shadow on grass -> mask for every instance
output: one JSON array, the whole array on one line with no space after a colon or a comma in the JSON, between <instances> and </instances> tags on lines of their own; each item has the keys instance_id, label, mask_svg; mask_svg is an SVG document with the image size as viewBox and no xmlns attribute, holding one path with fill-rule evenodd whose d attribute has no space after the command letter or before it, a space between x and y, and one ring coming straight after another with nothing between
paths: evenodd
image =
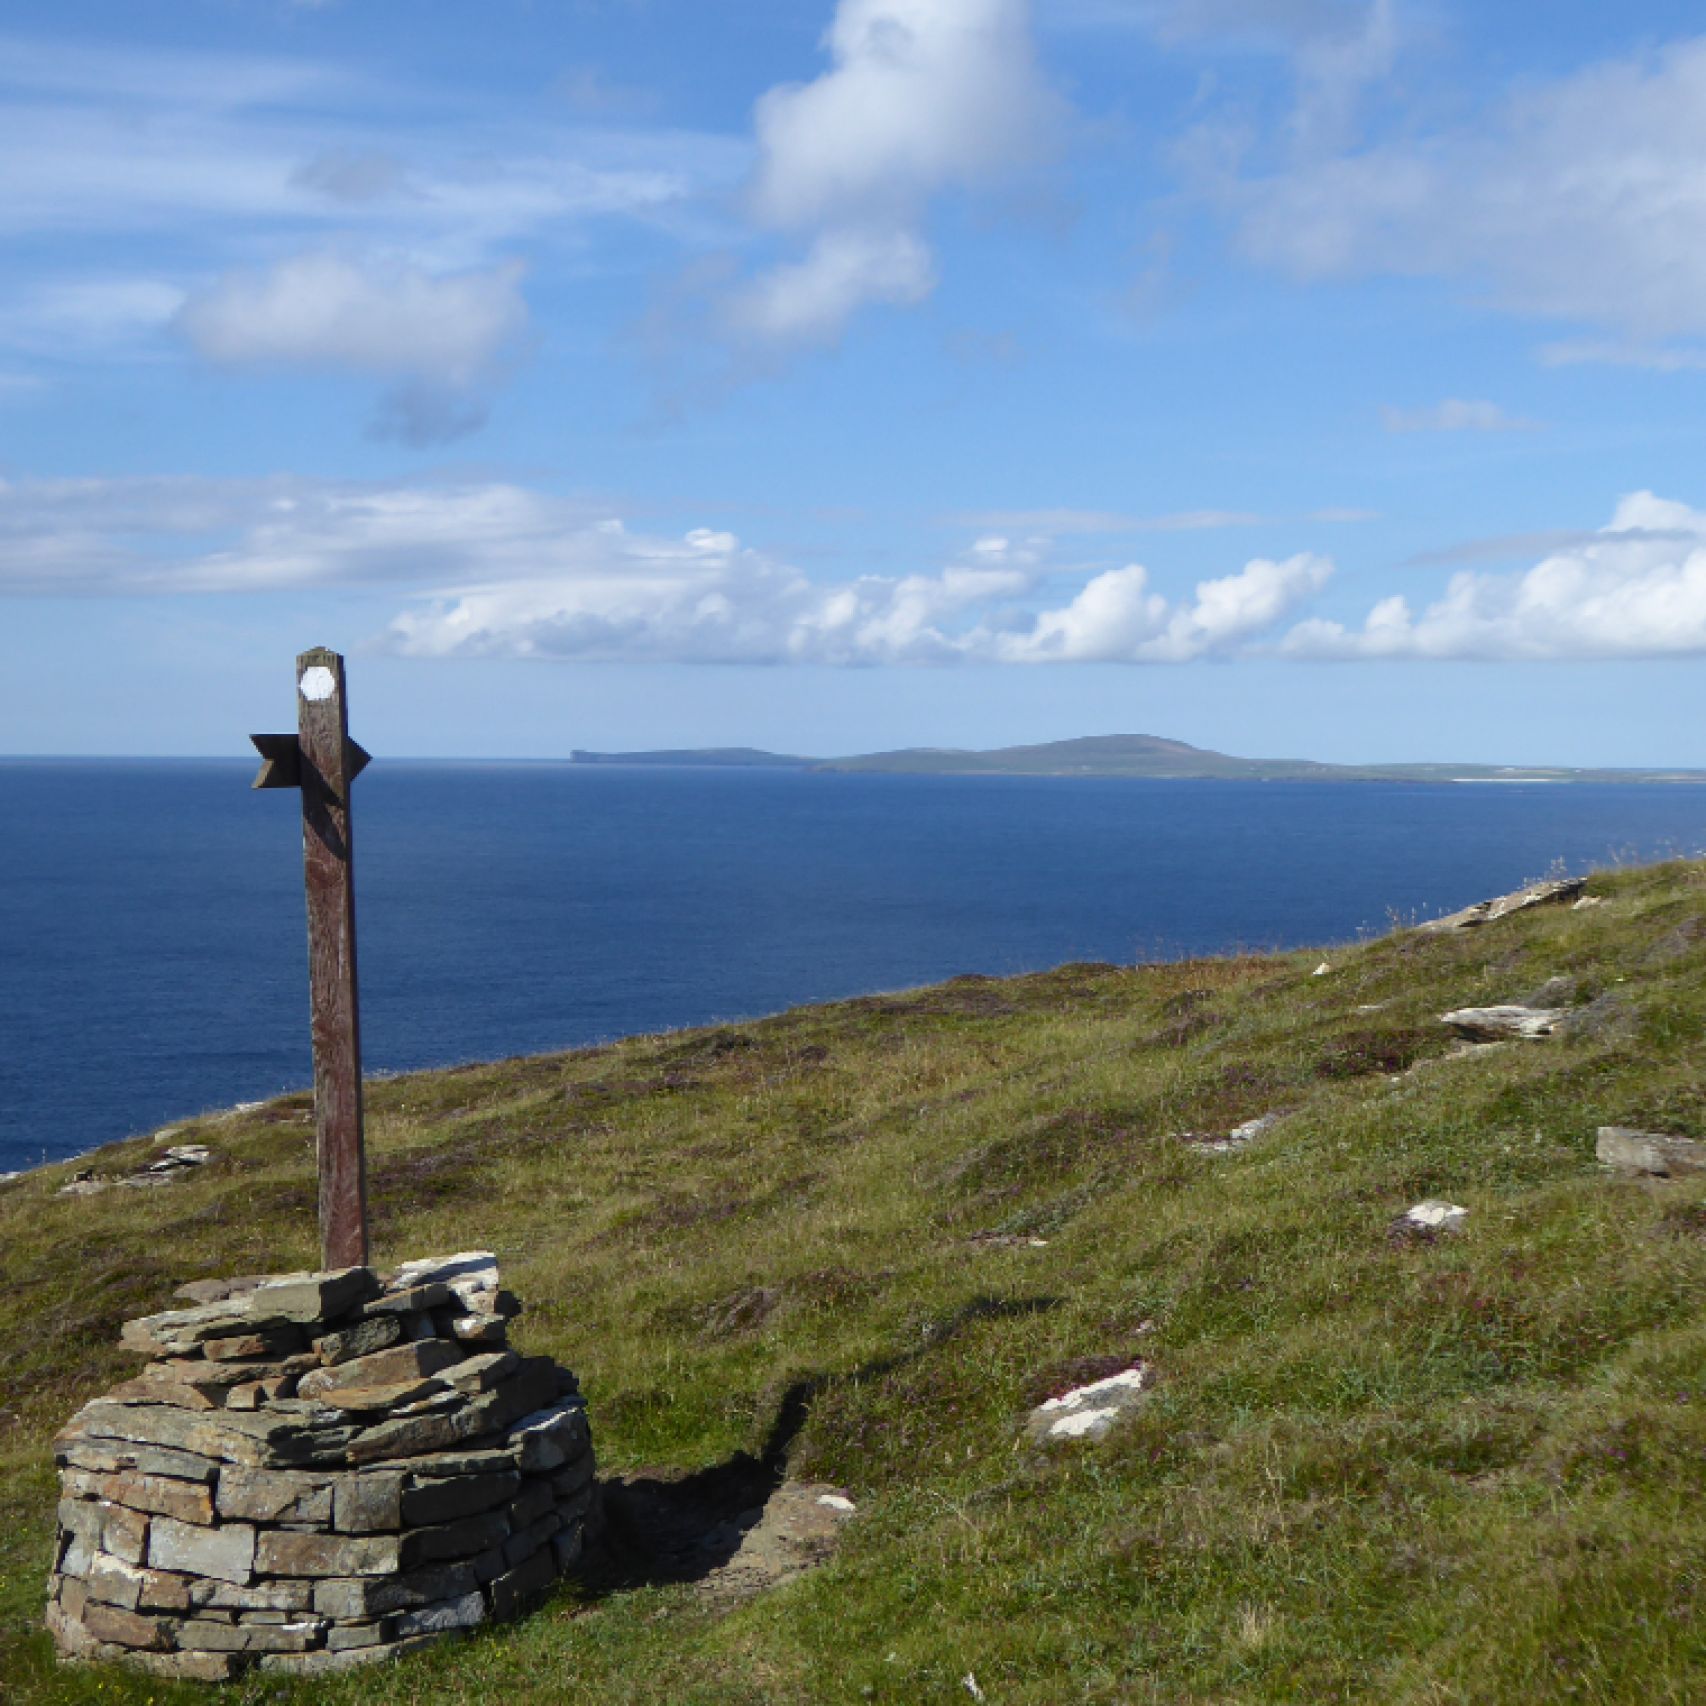
<instances>
[{"instance_id":1,"label":"shadow on grass","mask_svg":"<svg viewBox=\"0 0 1706 1706\"><path fill-rule=\"evenodd\" d=\"M599 1480L598 1519L583 1578L594 1599L642 1587L701 1582L731 1562L787 1477L791 1452L818 1395L836 1385L880 1378L923 1359L968 1328L982 1322L1045 1313L1061 1306L1060 1297L1041 1296L1015 1299L975 1298L928 1332L919 1348L876 1360L843 1374L810 1376L793 1382L784 1392L760 1455L740 1451L718 1464L686 1473L644 1473Z\"/></svg>"}]
</instances>

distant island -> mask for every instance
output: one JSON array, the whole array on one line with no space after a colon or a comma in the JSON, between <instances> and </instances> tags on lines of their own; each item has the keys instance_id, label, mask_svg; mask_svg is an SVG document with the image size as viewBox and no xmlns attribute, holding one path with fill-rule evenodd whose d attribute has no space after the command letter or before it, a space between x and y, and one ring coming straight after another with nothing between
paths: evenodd
<instances>
[{"instance_id":1,"label":"distant island","mask_svg":"<svg viewBox=\"0 0 1706 1706\"><path fill-rule=\"evenodd\" d=\"M1601 782L1706 784L1706 770L1581 768L1439 763L1375 765L1342 765L1305 760L1241 758L1150 735L1126 734L1088 737L993 749L913 748L840 758L816 758L743 747L641 751L614 753L574 750L569 761L577 765L788 768L813 771L934 775L1043 776L1256 781L1384 781L1529 784Z\"/></svg>"}]
</instances>

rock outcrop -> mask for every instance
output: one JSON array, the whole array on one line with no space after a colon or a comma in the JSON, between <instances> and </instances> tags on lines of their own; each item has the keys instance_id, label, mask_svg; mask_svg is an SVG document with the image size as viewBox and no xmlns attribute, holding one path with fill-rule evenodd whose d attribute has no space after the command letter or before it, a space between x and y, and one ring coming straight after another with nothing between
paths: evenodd
<instances>
[{"instance_id":1,"label":"rock outcrop","mask_svg":"<svg viewBox=\"0 0 1706 1706\"><path fill-rule=\"evenodd\" d=\"M1467 1041L1484 1043L1512 1039L1538 1039L1552 1035L1567 1016L1563 1009L1537 1008L1516 1004L1505 1004L1488 1007L1461 1009L1440 1015L1441 1022L1449 1026Z\"/></svg>"},{"instance_id":2,"label":"rock outcrop","mask_svg":"<svg viewBox=\"0 0 1706 1706\"><path fill-rule=\"evenodd\" d=\"M1601 1162L1628 1176L1678 1177L1706 1172L1706 1144L1696 1139L1613 1126L1602 1126L1597 1130L1596 1153Z\"/></svg>"},{"instance_id":3,"label":"rock outcrop","mask_svg":"<svg viewBox=\"0 0 1706 1706\"><path fill-rule=\"evenodd\" d=\"M1024 1424L1024 1436L1035 1444L1054 1445L1069 1442L1099 1442L1133 1411L1153 1382L1153 1369L1141 1361L1130 1367L1047 1399L1031 1411Z\"/></svg>"},{"instance_id":4,"label":"rock outcrop","mask_svg":"<svg viewBox=\"0 0 1706 1706\"><path fill-rule=\"evenodd\" d=\"M587 1419L574 1377L547 1358L518 1356L504 1340L519 1303L501 1287L494 1257L477 1252L406 1265L385 1279L369 1267L195 1284L193 1305L125 1323L120 1342L151 1359L140 1375L83 1407L55 1441L62 1495L47 1622L62 1655L123 1660L163 1676L225 1681L248 1669L314 1676L384 1659L520 1610L579 1559L595 1471Z\"/></svg>"},{"instance_id":5,"label":"rock outcrop","mask_svg":"<svg viewBox=\"0 0 1706 1706\"><path fill-rule=\"evenodd\" d=\"M1416 929L1419 934L1452 934L1474 929L1536 906L1574 902L1584 894L1586 878L1571 878L1534 884L1512 893L1482 901L1453 914L1417 925Z\"/></svg>"}]
</instances>

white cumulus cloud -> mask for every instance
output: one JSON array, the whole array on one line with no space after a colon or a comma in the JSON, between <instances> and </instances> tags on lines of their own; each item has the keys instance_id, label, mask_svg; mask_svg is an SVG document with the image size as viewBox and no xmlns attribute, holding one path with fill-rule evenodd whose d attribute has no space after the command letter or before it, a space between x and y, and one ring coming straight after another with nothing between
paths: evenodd
<instances>
[{"instance_id":1,"label":"white cumulus cloud","mask_svg":"<svg viewBox=\"0 0 1706 1706\"><path fill-rule=\"evenodd\" d=\"M1282 649L1294 657L1333 658L1505 659L1517 660L1662 657L1706 654L1706 513L1641 492L1624 499L1601 534L1583 536L1520 573L1459 572L1451 578L1443 595L1418 613L1402 594L1379 600L1358 629L1320 618L1298 623L1286 637Z\"/></svg>"},{"instance_id":2,"label":"white cumulus cloud","mask_svg":"<svg viewBox=\"0 0 1706 1706\"><path fill-rule=\"evenodd\" d=\"M1326 581L1331 566L1318 558L1252 562L1235 575L1201 583L1188 598L1171 599L1151 588L1147 571L1138 565L1098 574L1062 607L1036 609L1040 541L978 540L965 561L932 573L818 582L721 534L691 534L681 541L646 539L608 522L580 539L553 573L459 591L396 619L390 634L395 649L414 656L613 657L703 662L808 663L845 666L971 662L1014 664L1106 662L1177 663L1236 652L1269 631Z\"/></svg>"},{"instance_id":3,"label":"white cumulus cloud","mask_svg":"<svg viewBox=\"0 0 1706 1706\"><path fill-rule=\"evenodd\" d=\"M935 267L921 227L929 201L941 191L986 185L1037 157L1062 107L1038 69L1031 39L1029 0L840 0L824 40L833 65L814 81L774 87L758 101L754 118L758 157L749 202L754 219L765 229L807 235L811 245L803 261L782 263L759 277L728 305L732 330L750 339L791 343L832 341L851 315L867 303L915 303L934 289Z\"/></svg>"},{"instance_id":4,"label":"white cumulus cloud","mask_svg":"<svg viewBox=\"0 0 1706 1706\"><path fill-rule=\"evenodd\" d=\"M483 390L527 329L528 312L520 291L520 267L513 264L453 274L434 274L404 262L359 262L334 252L317 252L290 258L261 273L234 273L186 302L178 314L179 328L201 355L222 365L354 369L393 381L384 406L397 435L418 443L451 437L484 418Z\"/></svg>"},{"instance_id":5,"label":"white cumulus cloud","mask_svg":"<svg viewBox=\"0 0 1706 1706\"><path fill-rule=\"evenodd\" d=\"M1206 656L1230 654L1265 633L1325 584L1333 569L1325 559L1305 554L1280 562L1255 559L1236 574L1199 583L1190 599L1173 601L1152 590L1147 569L1137 564L1096 575L1066 607L1041 613L1028 628L992 637L986 647L1003 662L1113 662L1184 663Z\"/></svg>"},{"instance_id":6,"label":"white cumulus cloud","mask_svg":"<svg viewBox=\"0 0 1706 1706\"><path fill-rule=\"evenodd\" d=\"M604 508L506 481L391 482L150 477L0 480L0 595L240 595L302 589L386 589L401 607L381 642L401 655L828 666L1109 664L1158 665L1262 655L1296 659L1547 660L1706 656L1706 511L1640 491L1620 501L1604 529L1537 537L1546 553L1523 571L1457 571L1431 603L1384 596L1358 622L1307 613L1334 571L1323 555L1250 559L1238 570L1172 591L1135 562L1089 574L1058 567L1042 534L984 533L946 565L911 573L815 577L715 526L668 535L638 531Z\"/></svg>"}]
</instances>

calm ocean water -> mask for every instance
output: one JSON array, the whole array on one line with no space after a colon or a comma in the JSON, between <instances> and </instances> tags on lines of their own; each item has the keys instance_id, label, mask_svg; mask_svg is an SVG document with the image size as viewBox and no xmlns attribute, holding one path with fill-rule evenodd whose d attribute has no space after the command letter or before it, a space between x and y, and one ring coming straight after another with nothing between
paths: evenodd
<instances>
[{"instance_id":1,"label":"calm ocean water","mask_svg":"<svg viewBox=\"0 0 1706 1706\"><path fill-rule=\"evenodd\" d=\"M1403 914L1451 910L1549 869L1706 849L1706 788L1336 785L931 778L377 762L359 784L356 846L365 1058L370 1071L399 1070L553 1049L631 1033L762 1014L793 1004L921 983L968 971L1011 973L1075 959L1133 960L1351 938ZM309 1082L299 820L294 795L250 793L251 762L0 762L8 825L0 857L0 1171L62 1156L193 1114Z\"/></svg>"}]
</instances>

